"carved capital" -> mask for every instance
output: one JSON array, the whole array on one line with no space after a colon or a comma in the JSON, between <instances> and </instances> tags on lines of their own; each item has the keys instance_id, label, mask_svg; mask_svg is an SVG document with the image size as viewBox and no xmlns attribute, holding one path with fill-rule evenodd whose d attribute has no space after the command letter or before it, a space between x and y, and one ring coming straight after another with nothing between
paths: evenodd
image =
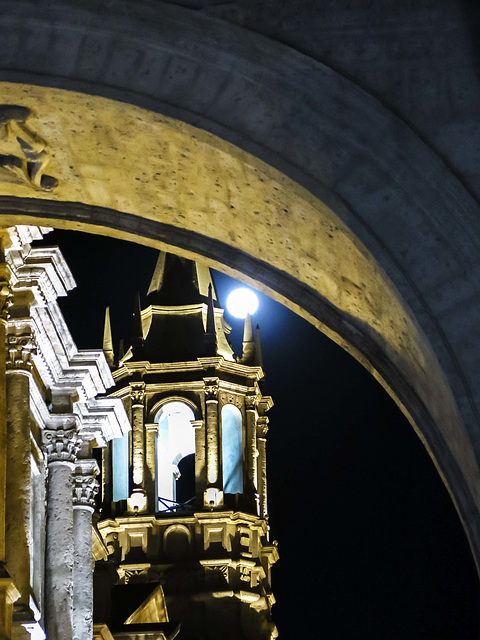
<instances>
[{"instance_id":1,"label":"carved capital","mask_svg":"<svg viewBox=\"0 0 480 640\"><path fill-rule=\"evenodd\" d=\"M74 507L87 507L93 509L95 508L95 498L99 489L99 483L96 477L99 471L98 466L95 460L78 460L73 478L73 503Z\"/></svg>"},{"instance_id":2,"label":"carved capital","mask_svg":"<svg viewBox=\"0 0 480 640\"><path fill-rule=\"evenodd\" d=\"M144 402L145 394L145 383L134 383L130 385L131 393L132 405L136 405L143 406Z\"/></svg>"},{"instance_id":3,"label":"carved capital","mask_svg":"<svg viewBox=\"0 0 480 640\"><path fill-rule=\"evenodd\" d=\"M245 397L245 405L247 410L255 410L257 406L258 402L258 397L255 395L248 395L246 396Z\"/></svg>"},{"instance_id":4,"label":"carved capital","mask_svg":"<svg viewBox=\"0 0 480 640\"><path fill-rule=\"evenodd\" d=\"M265 416L260 416L257 421L256 428L257 426L257 437L261 438L265 438L268 431L268 425L269 419Z\"/></svg>"},{"instance_id":5,"label":"carved capital","mask_svg":"<svg viewBox=\"0 0 480 640\"><path fill-rule=\"evenodd\" d=\"M43 430L44 446L48 464L55 462L75 463L77 454L81 445L81 438L75 425L73 428L65 428L47 429Z\"/></svg>"},{"instance_id":6,"label":"carved capital","mask_svg":"<svg viewBox=\"0 0 480 640\"><path fill-rule=\"evenodd\" d=\"M219 386L217 377L210 379L205 379L205 386L204 388L205 398L207 401L218 400Z\"/></svg>"},{"instance_id":7,"label":"carved capital","mask_svg":"<svg viewBox=\"0 0 480 640\"><path fill-rule=\"evenodd\" d=\"M7 369L12 369L31 370L32 366L32 356L36 351L34 335L32 331L27 330L25 333L19 334L13 334L7 335Z\"/></svg>"}]
</instances>

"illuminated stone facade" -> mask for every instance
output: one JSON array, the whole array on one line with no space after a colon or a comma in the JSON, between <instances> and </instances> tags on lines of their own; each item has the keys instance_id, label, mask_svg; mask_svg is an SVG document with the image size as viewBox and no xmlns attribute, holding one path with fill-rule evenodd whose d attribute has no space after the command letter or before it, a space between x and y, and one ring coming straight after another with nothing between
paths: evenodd
<instances>
[{"instance_id":1,"label":"illuminated stone facade","mask_svg":"<svg viewBox=\"0 0 480 640\"><path fill-rule=\"evenodd\" d=\"M278 557L276 546L269 541L267 517L265 441L271 397L262 395L263 370L261 366L259 342L253 336L250 317L246 319L242 359L235 360L226 337L229 329L215 300L209 272L190 261L161 253L147 298L147 308L135 310L132 345L113 370L116 387L111 396L122 399L132 424L132 432L120 441L116 440L103 450L102 515L97 527L101 537L96 551L95 638L141 638L270 639L278 636L271 618L272 595L269 570ZM185 496L180 497L182 463L193 457ZM104 346L111 353L108 320Z\"/></svg>"},{"instance_id":2,"label":"illuminated stone facade","mask_svg":"<svg viewBox=\"0 0 480 640\"><path fill-rule=\"evenodd\" d=\"M49 229L33 227L14 227L1 232L0 289L0 403L0 640L44 640L46 631L48 640L82 640L92 636L92 526L93 500L99 484L95 478L98 468L92 454L93 447L104 447L109 439L121 436L131 428L122 403L114 398L94 399L114 383L103 352L99 350L77 350L58 306L57 299L76 285L58 247L32 247L30 243L41 238Z\"/></svg>"}]
</instances>

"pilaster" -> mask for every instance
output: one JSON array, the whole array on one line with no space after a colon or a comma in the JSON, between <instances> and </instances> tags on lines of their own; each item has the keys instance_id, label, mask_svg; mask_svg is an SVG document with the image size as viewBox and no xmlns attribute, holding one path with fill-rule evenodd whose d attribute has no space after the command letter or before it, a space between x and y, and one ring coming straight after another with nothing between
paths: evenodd
<instances>
[{"instance_id":1,"label":"pilaster","mask_svg":"<svg viewBox=\"0 0 480 640\"><path fill-rule=\"evenodd\" d=\"M266 457L266 437L268 430L268 417L264 416L259 416L257 420L257 448L258 452L257 465L258 480L259 486L260 508L260 517L264 518L268 514L267 503L267 480Z\"/></svg>"},{"instance_id":2,"label":"pilaster","mask_svg":"<svg viewBox=\"0 0 480 640\"><path fill-rule=\"evenodd\" d=\"M258 453L257 448L257 396L252 394L245 396L246 420L246 446L245 450L247 479L248 484L247 489L248 493L253 492L256 503L257 511L259 510L258 499L257 458Z\"/></svg>"}]
</instances>

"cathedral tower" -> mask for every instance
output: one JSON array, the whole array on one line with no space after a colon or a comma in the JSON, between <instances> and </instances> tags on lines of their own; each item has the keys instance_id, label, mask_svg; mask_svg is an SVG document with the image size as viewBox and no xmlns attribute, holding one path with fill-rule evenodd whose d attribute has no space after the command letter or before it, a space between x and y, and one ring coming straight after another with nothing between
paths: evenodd
<instances>
[{"instance_id":1,"label":"cathedral tower","mask_svg":"<svg viewBox=\"0 0 480 640\"><path fill-rule=\"evenodd\" d=\"M102 454L102 508L96 544L95 597L95 638L158 638L185 640L268 640L278 635L271 617L272 595L270 583L270 568L278 557L276 546L268 540L266 483L266 435L271 398L261 393L263 376L259 341L253 337L250 316L246 318L242 356L236 359L226 337L230 330L219 307L209 269L177 256L161 253L147 296L147 305L143 310L137 298L134 314L131 345L115 366L108 313L105 325L104 352L112 367L116 387L112 395L122 399L131 421L132 432L112 441Z\"/></svg>"}]
</instances>

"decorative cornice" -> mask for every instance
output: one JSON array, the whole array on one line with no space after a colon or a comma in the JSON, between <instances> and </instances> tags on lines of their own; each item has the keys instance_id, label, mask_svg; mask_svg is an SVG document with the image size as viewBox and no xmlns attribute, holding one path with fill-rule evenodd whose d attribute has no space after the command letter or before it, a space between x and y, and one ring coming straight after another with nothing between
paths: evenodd
<instances>
[{"instance_id":1,"label":"decorative cornice","mask_svg":"<svg viewBox=\"0 0 480 640\"><path fill-rule=\"evenodd\" d=\"M132 429L121 398L103 397L101 398L91 399L86 402L78 402L74 404L73 412L80 418L80 434L85 442L95 441L96 446L103 447L110 441L115 438L119 438Z\"/></svg>"}]
</instances>

